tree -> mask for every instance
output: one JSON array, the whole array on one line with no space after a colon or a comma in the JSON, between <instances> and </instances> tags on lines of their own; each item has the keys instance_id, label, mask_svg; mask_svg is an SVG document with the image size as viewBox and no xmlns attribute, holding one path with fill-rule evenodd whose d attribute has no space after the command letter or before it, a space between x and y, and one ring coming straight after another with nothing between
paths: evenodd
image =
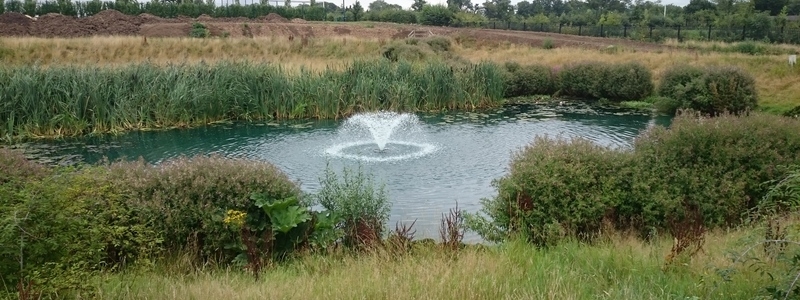
<instances>
[{"instance_id":1,"label":"tree","mask_svg":"<svg viewBox=\"0 0 800 300\"><path fill-rule=\"evenodd\" d=\"M441 5L426 5L422 10L420 17L420 22L424 25L442 26L446 26L450 25L453 20L454 13L446 7Z\"/></svg>"},{"instance_id":2,"label":"tree","mask_svg":"<svg viewBox=\"0 0 800 300\"><path fill-rule=\"evenodd\" d=\"M513 11L513 7L511 5L510 0L490 0L492 1L487 1L483 4L485 12L486 17L490 19L501 20L508 20L511 15Z\"/></svg>"},{"instance_id":3,"label":"tree","mask_svg":"<svg viewBox=\"0 0 800 300\"><path fill-rule=\"evenodd\" d=\"M772 16L778 15L785 5L789 4L787 0L754 0L754 7L756 11L767 11Z\"/></svg>"},{"instance_id":4,"label":"tree","mask_svg":"<svg viewBox=\"0 0 800 300\"><path fill-rule=\"evenodd\" d=\"M383 0L376 0L374 1L368 5L368 10L372 12L378 12L380 11L393 9L398 10L402 10L402 7L398 5L394 4L390 4L386 2Z\"/></svg>"},{"instance_id":5,"label":"tree","mask_svg":"<svg viewBox=\"0 0 800 300\"><path fill-rule=\"evenodd\" d=\"M417 11L417 12L422 11L423 7L428 3L424 0L414 0L414 4L411 5L412 10Z\"/></svg>"},{"instance_id":6,"label":"tree","mask_svg":"<svg viewBox=\"0 0 800 300\"><path fill-rule=\"evenodd\" d=\"M359 21L363 15L364 11L363 7L361 6L360 1L356 1L354 5L352 6L351 10L353 14L353 20L355 21Z\"/></svg>"},{"instance_id":7,"label":"tree","mask_svg":"<svg viewBox=\"0 0 800 300\"><path fill-rule=\"evenodd\" d=\"M471 8L472 6L471 0L447 0L448 8L455 12L459 11L463 11L466 8Z\"/></svg>"},{"instance_id":8,"label":"tree","mask_svg":"<svg viewBox=\"0 0 800 300\"><path fill-rule=\"evenodd\" d=\"M700 11L705 10L710 10L712 11L716 9L716 5L713 3L707 0L691 0L688 5L684 8L684 12L688 14L693 14Z\"/></svg>"}]
</instances>

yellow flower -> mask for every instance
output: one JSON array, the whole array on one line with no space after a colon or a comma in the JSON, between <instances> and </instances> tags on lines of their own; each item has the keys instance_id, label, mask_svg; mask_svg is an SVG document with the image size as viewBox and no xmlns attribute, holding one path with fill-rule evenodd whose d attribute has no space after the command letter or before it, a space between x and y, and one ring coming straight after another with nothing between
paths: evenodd
<instances>
[{"instance_id":1,"label":"yellow flower","mask_svg":"<svg viewBox=\"0 0 800 300\"><path fill-rule=\"evenodd\" d=\"M234 210L228 210L224 219L223 222L228 225L240 226L243 225L246 214L245 212Z\"/></svg>"}]
</instances>

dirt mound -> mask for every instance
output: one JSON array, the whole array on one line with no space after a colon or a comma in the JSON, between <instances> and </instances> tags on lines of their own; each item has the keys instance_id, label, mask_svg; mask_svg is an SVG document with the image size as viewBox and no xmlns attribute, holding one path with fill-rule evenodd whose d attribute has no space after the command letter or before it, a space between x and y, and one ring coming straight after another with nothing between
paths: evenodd
<instances>
[{"instance_id":1,"label":"dirt mound","mask_svg":"<svg viewBox=\"0 0 800 300\"><path fill-rule=\"evenodd\" d=\"M139 17L126 15L116 10L108 9L110 10L104 10L90 17L83 20L87 27L96 35L136 35L139 31L139 25L144 22Z\"/></svg>"},{"instance_id":2,"label":"dirt mound","mask_svg":"<svg viewBox=\"0 0 800 300\"><path fill-rule=\"evenodd\" d=\"M31 19L24 15L20 13L16 12L6 12L2 14L0 14L0 23L5 24L11 24L28 25L32 22L33 22Z\"/></svg>"},{"instance_id":3,"label":"dirt mound","mask_svg":"<svg viewBox=\"0 0 800 300\"><path fill-rule=\"evenodd\" d=\"M143 24L140 29L139 34L143 36L150 37L187 37L191 29L191 24L185 23L162 23L158 24Z\"/></svg>"},{"instance_id":4,"label":"dirt mound","mask_svg":"<svg viewBox=\"0 0 800 300\"><path fill-rule=\"evenodd\" d=\"M20 13L14 12L7 12L0 15L0 24L3 24L0 27L0 36L23 36L29 34L30 26L33 21L24 15Z\"/></svg>"},{"instance_id":5,"label":"dirt mound","mask_svg":"<svg viewBox=\"0 0 800 300\"><path fill-rule=\"evenodd\" d=\"M216 20L210 16L206 14L202 14L196 18L197 21L210 22Z\"/></svg>"},{"instance_id":6,"label":"dirt mound","mask_svg":"<svg viewBox=\"0 0 800 300\"><path fill-rule=\"evenodd\" d=\"M297 18L295 18L290 21L293 23L305 24L309 22L303 19Z\"/></svg>"},{"instance_id":7,"label":"dirt mound","mask_svg":"<svg viewBox=\"0 0 800 300\"><path fill-rule=\"evenodd\" d=\"M269 23L287 23L291 22L287 19L275 13L269 13L268 15L260 17L259 19L263 20Z\"/></svg>"},{"instance_id":8,"label":"dirt mound","mask_svg":"<svg viewBox=\"0 0 800 300\"><path fill-rule=\"evenodd\" d=\"M39 17L37 21L33 23L30 32L31 35L50 37L74 37L89 36L93 34L93 30L74 17L66 16L56 13L49 13Z\"/></svg>"},{"instance_id":9,"label":"dirt mound","mask_svg":"<svg viewBox=\"0 0 800 300\"><path fill-rule=\"evenodd\" d=\"M175 19L171 19L163 18L147 13L143 13L138 16L139 20L141 20L142 24L166 23L180 23L181 21Z\"/></svg>"}]
</instances>

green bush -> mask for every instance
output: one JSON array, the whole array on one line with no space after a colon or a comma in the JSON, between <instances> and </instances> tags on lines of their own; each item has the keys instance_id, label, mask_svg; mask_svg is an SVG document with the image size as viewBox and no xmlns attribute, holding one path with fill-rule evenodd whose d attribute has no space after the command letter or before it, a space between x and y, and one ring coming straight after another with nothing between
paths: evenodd
<instances>
[{"instance_id":1,"label":"green bush","mask_svg":"<svg viewBox=\"0 0 800 300\"><path fill-rule=\"evenodd\" d=\"M669 129L655 125L637 138L631 150L610 150L579 139L569 141L539 139L512 158L509 174L494 182L499 194L492 199L482 199L484 216L469 214L468 225L488 240L497 241L512 235L521 235L540 245L550 244L563 237L590 237L598 232L602 223L612 224L618 229L635 231L649 237L653 232L670 231L670 220L679 222L695 211L699 213L706 228L729 228L742 223L749 213L760 205L769 189L764 183L783 178L788 174L785 166L800 164L800 120L784 117L755 113L748 116L722 115L711 118L684 112L675 117Z\"/></svg>"},{"instance_id":2,"label":"green bush","mask_svg":"<svg viewBox=\"0 0 800 300\"><path fill-rule=\"evenodd\" d=\"M724 115L713 118L704 118L694 113L683 113L674 119L669 129L661 127L653 127L642 135L634 144L636 173L634 187L628 200L620 210L621 214L641 218L642 225L653 228L663 228L667 215L683 215L687 206L699 208L707 227L724 227L738 224L745 213L754 207L764 196L768 188L761 183L783 177L785 173L780 166L800 163L800 121L787 118L760 114L743 117Z\"/></svg>"},{"instance_id":3,"label":"green bush","mask_svg":"<svg viewBox=\"0 0 800 300\"><path fill-rule=\"evenodd\" d=\"M0 147L0 185L11 183L20 184L33 179L40 179L48 175L49 171L45 166L28 160L21 151Z\"/></svg>"},{"instance_id":4,"label":"green bush","mask_svg":"<svg viewBox=\"0 0 800 300\"><path fill-rule=\"evenodd\" d=\"M565 66L558 74L559 85L562 95L591 99L608 99L615 102L641 100L651 95L653 90L652 76L650 71L638 63L610 64L595 62L584 62Z\"/></svg>"},{"instance_id":5,"label":"green bush","mask_svg":"<svg viewBox=\"0 0 800 300\"><path fill-rule=\"evenodd\" d=\"M426 5L422 10L419 17L420 23L424 25L439 26L449 26L453 21L454 17L454 13L445 6L441 5Z\"/></svg>"},{"instance_id":6,"label":"green bush","mask_svg":"<svg viewBox=\"0 0 800 300\"><path fill-rule=\"evenodd\" d=\"M728 112L736 114L751 110L757 106L757 95L754 78L737 67L708 67L704 69L681 65L666 71L662 79L659 89L660 96L671 98L681 103L680 108L687 108L713 115Z\"/></svg>"},{"instance_id":7,"label":"green bush","mask_svg":"<svg viewBox=\"0 0 800 300\"><path fill-rule=\"evenodd\" d=\"M451 50L452 44L451 40L445 37L435 36L437 37L429 37L423 40L427 44L428 44L431 49L436 52L448 52Z\"/></svg>"},{"instance_id":8,"label":"green bush","mask_svg":"<svg viewBox=\"0 0 800 300\"><path fill-rule=\"evenodd\" d=\"M31 280L35 292L50 295L76 293L85 293L92 290L88 283L93 271L115 269L136 261L147 261L159 252L162 236L144 222L150 214L141 210L136 203L125 197L125 193L99 168L87 168L79 170L64 169L42 180L28 182L23 190L17 192L18 202L0 206L0 244L4 245L0 250L0 274L4 274L4 282L13 283Z\"/></svg>"},{"instance_id":9,"label":"green bush","mask_svg":"<svg viewBox=\"0 0 800 300\"><path fill-rule=\"evenodd\" d=\"M204 24L197 22L192 23L192 28L189 34L191 36L189 37L200 38L204 38L209 37L210 33L210 32Z\"/></svg>"},{"instance_id":10,"label":"green bush","mask_svg":"<svg viewBox=\"0 0 800 300\"><path fill-rule=\"evenodd\" d=\"M604 87L602 93L602 97L619 101L628 101L645 99L652 94L654 88L651 71L639 63L629 62L631 63L616 64L608 65L604 77Z\"/></svg>"},{"instance_id":11,"label":"green bush","mask_svg":"<svg viewBox=\"0 0 800 300\"><path fill-rule=\"evenodd\" d=\"M506 68L508 75L506 83L505 97L531 96L534 95L551 95L555 90L555 80L550 68L542 65L535 65L521 66L517 64L510 64L506 63Z\"/></svg>"},{"instance_id":12,"label":"green bush","mask_svg":"<svg viewBox=\"0 0 800 300\"><path fill-rule=\"evenodd\" d=\"M489 241L500 241L511 234L519 235L538 245L546 245L554 243L566 236L577 236L588 238L600 229L603 219L625 197L624 184L628 177L621 173L625 165L625 155L597 145L590 141L582 139L576 139L569 141L544 138L537 138L534 142L513 157L509 174L494 182L499 194L493 199L482 199L483 211L492 221L475 214L467 214L467 224Z\"/></svg>"},{"instance_id":13,"label":"green bush","mask_svg":"<svg viewBox=\"0 0 800 300\"><path fill-rule=\"evenodd\" d=\"M342 223L338 226L344 229L344 244L349 247L369 246L379 241L383 234L384 224L388 219L391 205L384 190L383 186L376 187L371 177L364 174L359 165L359 169L355 171L345 167L340 178L330 168L326 166L325 176L320 179L321 189L317 195L318 202L327 210L334 213L342 218Z\"/></svg>"},{"instance_id":14,"label":"green bush","mask_svg":"<svg viewBox=\"0 0 800 300\"><path fill-rule=\"evenodd\" d=\"M169 251L185 251L199 256L203 260L218 258L228 261L241 254L238 249L228 247L240 243L240 233L225 225L223 221L229 210L248 212L254 209L254 201L250 196L255 193L270 199L285 199L293 197L302 201L299 188L281 171L269 163L240 159L230 159L217 156L198 156L190 158L182 157L163 162L156 166L147 164L142 161L114 163L108 166L108 176L120 184L125 192L134 201L151 213L149 221L157 232L163 233L165 249Z\"/></svg>"},{"instance_id":15,"label":"green bush","mask_svg":"<svg viewBox=\"0 0 800 300\"><path fill-rule=\"evenodd\" d=\"M584 62L575 64L568 65L561 69L558 74L558 78L560 91L563 95L581 98L594 99L602 97L603 77L606 65L598 62Z\"/></svg>"}]
</instances>

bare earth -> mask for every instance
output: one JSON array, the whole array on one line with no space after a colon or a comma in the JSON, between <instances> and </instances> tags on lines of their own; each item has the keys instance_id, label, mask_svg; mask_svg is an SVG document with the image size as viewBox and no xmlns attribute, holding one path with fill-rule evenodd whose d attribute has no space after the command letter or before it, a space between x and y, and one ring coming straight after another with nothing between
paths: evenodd
<instances>
[{"instance_id":1,"label":"bare earth","mask_svg":"<svg viewBox=\"0 0 800 300\"><path fill-rule=\"evenodd\" d=\"M87 18L77 18L54 14L47 14L35 20L18 13L5 13L0 15L0 36L75 37L116 35L123 36L167 37L188 37L193 22L200 22L208 28L212 36L246 37L263 36L283 36L295 38L333 37L337 36L380 39L393 39L406 38L413 31L418 35L426 35L433 34L473 40L477 43L509 43L529 45L536 47L541 46L548 39L557 47L605 48L612 45L646 51L660 50L668 47L662 45L621 39L603 38L509 30L477 29L407 25L385 23L351 23L311 22L299 19L288 20L274 13L257 19L237 18L213 18L203 14L195 19L184 17L166 19L147 14L136 16L125 15L115 10L105 10L98 14Z\"/></svg>"}]
</instances>

